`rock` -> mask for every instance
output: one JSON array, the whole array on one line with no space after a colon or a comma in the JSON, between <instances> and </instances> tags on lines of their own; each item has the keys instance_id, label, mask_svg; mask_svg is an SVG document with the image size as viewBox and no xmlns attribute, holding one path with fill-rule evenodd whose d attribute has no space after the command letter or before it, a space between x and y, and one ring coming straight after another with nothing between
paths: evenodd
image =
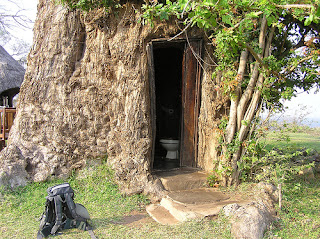
<instances>
[{"instance_id":1,"label":"rock","mask_svg":"<svg viewBox=\"0 0 320 239\"><path fill-rule=\"evenodd\" d=\"M180 223L170 212L160 205L158 204L151 204L146 207L147 214L148 213L154 220L163 225L175 225Z\"/></svg>"},{"instance_id":2,"label":"rock","mask_svg":"<svg viewBox=\"0 0 320 239\"><path fill-rule=\"evenodd\" d=\"M260 182L253 188L254 194L253 198L255 202L256 202L267 207L268 211L273 215L277 214L276 213L275 209L274 204L278 203L279 199L279 192L277 188L273 184L262 182Z\"/></svg>"},{"instance_id":3,"label":"rock","mask_svg":"<svg viewBox=\"0 0 320 239\"><path fill-rule=\"evenodd\" d=\"M223 210L222 208L223 212L227 217L232 216L236 213L235 212L241 207L236 203L232 203L234 204L229 204L224 207L223 206Z\"/></svg>"},{"instance_id":4,"label":"rock","mask_svg":"<svg viewBox=\"0 0 320 239\"><path fill-rule=\"evenodd\" d=\"M299 171L299 175L303 176L308 179L313 179L315 178L313 170L313 168L306 168L304 169Z\"/></svg>"},{"instance_id":5,"label":"rock","mask_svg":"<svg viewBox=\"0 0 320 239\"><path fill-rule=\"evenodd\" d=\"M278 202L278 198L279 196L277 188L272 184L260 182L253 189L254 196L252 198L253 201L244 205L240 205L236 203L230 204L223 207L222 211L226 216L230 217L232 225L231 231L234 237L240 239L256 239L263 238L264 231L265 231L274 219L275 211L274 204Z\"/></svg>"},{"instance_id":6,"label":"rock","mask_svg":"<svg viewBox=\"0 0 320 239\"><path fill-rule=\"evenodd\" d=\"M253 190L256 192L255 195L260 198L269 199L273 201L273 202L277 202L279 198L279 193L277 187L270 183L261 182L257 184ZM264 194L266 195L261 195Z\"/></svg>"},{"instance_id":7,"label":"rock","mask_svg":"<svg viewBox=\"0 0 320 239\"><path fill-rule=\"evenodd\" d=\"M176 170L163 171L156 173L157 177L161 180L161 182L166 190L170 191L183 190L189 190L195 188L202 188L206 185L208 176L206 172L198 170L199 169L192 168L182 167L184 168L174 169Z\"/></svg>"},{"instance_id":8,"label":"rock","mask_svg":"<svg viewBox=\"0 0 320 239\"><path fill-rule=\"evenodd\" d=\"M257 205L256 203L252 203L247 205L240 207L236 209L232 217L232 226L231 231L234 237L238 239L258 239L263 238L264 231L266 230L272 221L272 217L270 213L267 209L267 207L261 207L261 205Z\"/></svg>"},{"instance_id":9,"label":"rock","mask_svg":"<svg viewBox=\"0 0 320 239\"><path fill-rule=\"evenodd\" d=\"M18 186L25 186L29 180L29 177L27 172L25 168L27 167L27 163L22 156L21 153L17 147L11 146L7 147L1 151L0 156L1 165L0 170L0 185L3 185L12 188L14 188Z\"/></svg>"}]
</instances>

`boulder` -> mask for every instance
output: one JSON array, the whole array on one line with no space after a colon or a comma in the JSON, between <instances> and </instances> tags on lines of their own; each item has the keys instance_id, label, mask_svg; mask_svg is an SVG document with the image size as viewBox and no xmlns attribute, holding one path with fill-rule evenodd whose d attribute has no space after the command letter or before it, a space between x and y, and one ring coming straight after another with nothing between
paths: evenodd
<instances>
[{"instance_id":1,"label":"boulder","mask_svg":"<svg viewBox=\"0 0 320 239\"><path fill-rule=\"evenodd\" d=\"M264 231L266 230L272 221L272 217L271 214L264 205L260 205L256 203L249 203L249 204L242 206L237 207L233 207L236 208L232 216L232 226L231 231L234 237L240 239L256 239L263 238Z\"/></svg>"},{"instance_id":2,"label":"boulder","mask_svg":"<svg viewBox=\"0 0 320 239\"><path fill-rule=\"evenodd\" d=\"M241 239L256 239L263 238L264 233L274 219L275 214L275 210L274 205L278 200L278 191L276 187L271 184L265 183L258 183L253 189L253 201L244 205L240 205L236 203L230 204L225 206L222 210L223 214L229 217L231 221L232 225L231 231L234 238Z\"/></svg>"},{"instance_id":3,"label":"boulder","mask_svg":"<svg viewBox=\"0 0 320 239\"><path fill-rule=\"evenodd\" d=\"M27 171L24 169L27 167L27 163L22 156L20 151L18 147L12 146L11 146L4 148L1 152L1 153L3 157L1 161L0 174L0 185L4 185L7 187L14 188L18 186L24 186L27 184L29 176L28 175Z\"/></svg>"}]
</instances>

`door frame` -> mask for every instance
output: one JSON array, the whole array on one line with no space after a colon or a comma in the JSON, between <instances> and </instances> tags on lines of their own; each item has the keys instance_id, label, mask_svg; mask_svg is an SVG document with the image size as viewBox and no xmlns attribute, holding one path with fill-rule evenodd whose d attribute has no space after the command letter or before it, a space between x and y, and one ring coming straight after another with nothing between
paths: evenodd
<instances>
[{"instance_id":1,"label":"door frame","mask_svg":"<svg viewBox=\"0 0 320 239\"><path fill-rule=\"evenodd\" d=\"M202 50L202 39L198 38L189 38L187 39L179 39L172 41L168 41L168 39L155 39L147 44L148 75L149 81L150 107L150 112L151 134L152 139L150 161L150 169L153 169L156 139L156 92L155 85L154 52L154 47L161 48L161 47L165 48L177 44L184 44L184 49L182 65L182 107L181 124L180 147L180 166L197 167L198 165L197 155L198 149L198 120L200 109L201 92L200 91L202 70L200 62ZM190 96L193 102L193 106L188 108L186 100Z\"/></svg>"}]
</instances>

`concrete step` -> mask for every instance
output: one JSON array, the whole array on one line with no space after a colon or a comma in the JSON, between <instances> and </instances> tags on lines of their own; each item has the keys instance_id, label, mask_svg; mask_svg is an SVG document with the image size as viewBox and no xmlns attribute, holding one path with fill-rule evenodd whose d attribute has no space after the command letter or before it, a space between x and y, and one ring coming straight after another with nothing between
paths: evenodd
<instances>
[{"instance_id":1,"label":"concrete step","mask_svg":"<svg viewBox=\"0 0 320 239\"><path fill-rule=\"evenodd\" d=\"M156 208L158 210L164 211L166 218L170 214L177 222L172 221L171 225L175 224L179 222L183 222L192 219L201 219L205 217L209 217L213 216L218 215L220 211L224 206L229 204L236 203L240 205L248 202L243 200L239 198L231 196L221 192L216 189L210 188L203 188L201 189L196 189L186 190L171 192L165 197L161 199L160 205L154 206L149 206L152 208ZM160 213L156 215L153 213L153 218L157 221L163 224L170 224L161 222L164 216Z\"/></svg>"},{"instance_id":2,"label":"concrete step","mask_svg":"<svg viewBox=\"0 0 320 239\"><path fill-rule=\"evenodd\" d=\"M179 223L179 221L166 209L160 205L158 204L151 204L146 207L146 210L151 217L156 221L161 224L166 225L175 225Z\"/></svg>"},{"instance_id":3,"label":"concrete step","mask_svg":"<svg viewBox=\"0 0 320 239\"><path fill-rule=\"evenodd\" d=\"M180 167L182 168L175 169L168 171L162 171L156 172L156 174L161 181L165 189L169 191L186 190L205 187L207 182L207 173L194 168Z\"/></svg>"}]
</instances>

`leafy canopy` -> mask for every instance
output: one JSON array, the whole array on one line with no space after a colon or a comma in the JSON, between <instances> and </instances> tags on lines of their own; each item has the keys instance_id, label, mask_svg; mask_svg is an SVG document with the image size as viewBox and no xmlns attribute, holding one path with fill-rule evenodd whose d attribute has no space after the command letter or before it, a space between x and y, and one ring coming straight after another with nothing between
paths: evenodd
<instances>
[{"instance_id":1,"label":"leafy canopy","mask_svg":"<svg viewBox=\"0 0 320 239\"><path fill-rule=\"evenodd\" d=\"M266 75L264 96L273 102L277 102L280 98L289 98L293 96L296 89L301 88L307 90L319 84L319 40L320 0L307 0L302 4L296 4L296 0L259 0L255 1L247 0L183 0L171 1L167 0L166 3L145 4L143 16L146 22L152 22L156 19L168 20L170 16L174 16L182 21L186 28L196 26L206 30L211 41L216 50L215 55L217 60L218 70L225 71L225 79L227 87L227 92L232 93L232 84L237 75L237 63L242 50L249 47L251 53L262 54L258 41L260 18L265 15L269 27L276 27L275 35L272 45L272 55L261 60L261 70Z\"/></svg>"}]
</instances>

